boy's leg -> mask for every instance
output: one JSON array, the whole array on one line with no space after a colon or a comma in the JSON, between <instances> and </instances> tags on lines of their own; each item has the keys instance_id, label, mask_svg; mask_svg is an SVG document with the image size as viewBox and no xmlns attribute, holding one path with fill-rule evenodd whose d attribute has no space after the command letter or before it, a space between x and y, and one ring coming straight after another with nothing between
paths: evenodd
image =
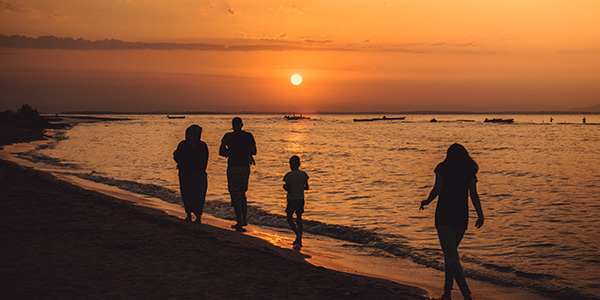
<instances>
[{"instance_id":1,"label":"boy's leg","mask_svg":"<svg viewBox=\"0 0 600 300\"><path fill-rule=\"evenodd\" d=\"M297 233L296 231L297 239L297 245L302 246L303 225L302 218L302 213L298 213L297 211L297 220L296 218L297 226Z\"/></svg>"},{"instance_id":2,"label":"boy's leg","mask_svg":"<svg viewBox=\"0 0 600 300\"><path fill-rule=\"evenodd\" d=\"M293 213L291 212L287 212L287 221L289 225L293 231L296 235L297 237L298 235L298 229L295 224L293 218Z\"/></svg>"}]
</instances>

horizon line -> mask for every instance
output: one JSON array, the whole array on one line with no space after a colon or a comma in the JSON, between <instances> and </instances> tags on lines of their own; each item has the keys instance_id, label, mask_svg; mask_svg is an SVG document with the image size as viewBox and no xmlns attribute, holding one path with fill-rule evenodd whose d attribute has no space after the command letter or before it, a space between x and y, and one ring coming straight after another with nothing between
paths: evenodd
<instances>
[{"instance_id":1,"label":"horizon line","mask_svg":"<svg viewBox=\"0 0 600 300\"><path fill-rule=\"evenodd\" d=\"M377 111L369 111L363 112L359 111L353 112L326 111L308 112L300 112L292 113L288 112L250 111L236 111L232 112L216 111L157 111L143 112L139 111L135 112L129 111L96 111L91 110L87 111L64 111L57 113L40 113L44 114L56 115L61 114L69 115L78 114L121 114L144 115L183 115L187 114L192 115L229 115L236 114L265 115L270 114L295 115L324 115L328 114L339 115L398 115L402 114L417 115L446 114L463 114L467 115L488 114L515 114L519 115L532 114L600 114L600 111L517 111L432 111L427 110L387 112Z\"/></svg>"}]
</instances>

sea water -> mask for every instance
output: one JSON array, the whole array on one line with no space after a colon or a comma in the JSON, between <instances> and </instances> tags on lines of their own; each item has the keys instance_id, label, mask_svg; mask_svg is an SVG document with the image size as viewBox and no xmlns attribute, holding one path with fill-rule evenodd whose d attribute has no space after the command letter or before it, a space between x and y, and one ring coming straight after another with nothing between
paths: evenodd
<instances>
[{"instance_id":1,"label":"sea water","mask_svg":"<svg viewBox=\"0 0 600 300\"><path fill-rule=\"evenodd\" d=\"M447 148L453 143L462 143L480 166L478 188L486 220L482 228L474 229L476 215L471 205L469 228L459 249L467 277L500 284L527 288L541 294L570 299L600 298L600 124L600 115L587 115L587 124L583 124L581 115L409 115L402 121L353 122L353 118L382 117L359 115L312 115L310 120L289 121L279 115L241 114L245 129L254 135L258 150L250 179L248 195L251 223L264 226L287 227L284 217L285 199L282 178L289 169L288 158L297 154L302 161L301 169L309 173L311 190L306 192L305 231L347 241L361 247L372 247L390 258L399 257L410 259L421 265L443 270L443 259L434 226L435 202L423 211L418 210L420 202L426 198L433 184L435 166L444 159ZM172 153L189 125L198 124L203 128L202 137L210 151L208 170L209 185L205 211L223 218L232 218L225 173L226 159L217 155L222 135L231 130L232 115L187 115L185 119L168 119L163 115L117 115L128 120L80 124L61 134L62 138L27 155L70 169L85 171L87 178L154 195L166 201L178 202L178 176ZM514 124L484 123L485 118L515 118Z\"/></svg>"}]
</instances>

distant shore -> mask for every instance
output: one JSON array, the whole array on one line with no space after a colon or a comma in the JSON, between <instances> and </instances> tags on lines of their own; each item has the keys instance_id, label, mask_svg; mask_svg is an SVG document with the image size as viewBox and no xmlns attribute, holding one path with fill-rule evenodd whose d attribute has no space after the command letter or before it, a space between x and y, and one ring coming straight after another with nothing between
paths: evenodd
<instances>
[{"instance_id":1,"label":"distant shore","mask_svg":"<svg viewBox=\"0 0 600 300\"><path fill-rule=\"evenodd\" d=\"M41 140L47 138L44 134L45 129L53 129L68 128L77 123L88 122L109 121L128 120L125 118L112 118L104 117L82 116L61 116L57 115L47 115L37 118L32 121L15 124L12 122L0 122L0 148L4 145Z\"/></svg>"},{"instance_id":2,"label":"distant shore","mask_svg":"<svg viewBox=\"0 0 600 300\"><path fill-rule=\"evenodd\" d=\"M16 299L45 297L49 298L210 299L427 299L415 294L417 289L390 281L349 274L314 266L305 262L299 253L282 250L260 239L207 225L190 224L160 211L133 205L129 202L78 187L56 179L50 174L22 167L14 163L0 160L0 224L3 240L1 251L3 262L0 274L4 280L3 297ZM18 141L33 140L43 138L43 133L36 128Z\"/></svg>"}]
</instances>

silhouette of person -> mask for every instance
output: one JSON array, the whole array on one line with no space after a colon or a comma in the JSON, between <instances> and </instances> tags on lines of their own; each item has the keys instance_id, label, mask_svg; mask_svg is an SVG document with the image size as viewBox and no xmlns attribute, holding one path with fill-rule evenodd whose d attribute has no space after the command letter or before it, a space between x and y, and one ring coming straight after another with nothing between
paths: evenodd
<instances>
[{"instance_id":1,"label":"silhouette of person","mask_svg":"<svg viewBox=\"0 0 600 300\"><path fill-rule=\"evenodd\" d=\"M587 123L586 122L586 118L584 116L583 118L583 124Z\"/></svg>"},{"instance_id":2,"label":"silhouette of person","mask_svg":"<svg viewBox=\"0 0 600 300\"><path fill-rule=\"evenodd\" d=\"M296 239L293 243L294 249L299 250L302 246L302 236L303 232L302 215L304 211L304 206L305 202L304 195L304 191L309 189L308 181L309 177L306 172L299 170L300 162L300 158L294 155L289 159L289 163L291 171L285 174L283 181L286 183L282 186L287 192L287 207L286 205L287 222L296 235ZM294 223L293 216L296 212L296 223Z\"/></svg>"},{"instance_id":3,"label":"silhouette of person","mask_svg":"<svg viewBox=\"0 0 600 300\"><path fill-rule=\"evenodd\" d=\"M459 287L464 299L471 299L471 293L464 276L458 253L458 247L468 226L468 200L469 194L478 216L475 226L480 229L484 222L484 217L478 193L476 189L478 165L469 155L467 151L462 145L455 143L448 148L445 160L436 166L434 171L436 175L435 183L427 199L421 202L421 210L439 196L435 214L435 225L442 250L444 254L445 266L445 276L444 293L441 299L446 300L451 299L451 291L455 280Z\"/></svg>"},{"instance_id":4,"label":"silhouette of person","mask_svg":"<svg viewBox=\"0 0 600 300\"><path fill-rule=\"evenodd\" d=\"M191 214L194 213L196 218L194 223L201 223L201 217L204 207L207 188L207 175L206 171L209 153L206 143L200 140L202 131L201 127L197 125L192 125L186 129L185 139L179 143L177 149L173 152L174 159L177 163L177 167L179 171L180 190L186 214L186 221L191 221L192 217Z\"/></svg>"},{"instance_id":5,"label":"silhouette of person","mask_svg":"<svg viewBox=\"0 0 600 300\"><path fill-rule=\"evenodd\" d=\"M257 152L255 140L251 133L242 130L243 124L241 118L235 116L232 120L233 132L227 133L223 136L219 150L219 155L226 157L228 165L227 170L228 189L230 194L231 202L234 209L236 219L236 223L231 227L242 232L246 231L243 227L247 225L247 201L246 194L250 173L250 164L255 164L253 157Z\"/></svg>"}]
</instances>

